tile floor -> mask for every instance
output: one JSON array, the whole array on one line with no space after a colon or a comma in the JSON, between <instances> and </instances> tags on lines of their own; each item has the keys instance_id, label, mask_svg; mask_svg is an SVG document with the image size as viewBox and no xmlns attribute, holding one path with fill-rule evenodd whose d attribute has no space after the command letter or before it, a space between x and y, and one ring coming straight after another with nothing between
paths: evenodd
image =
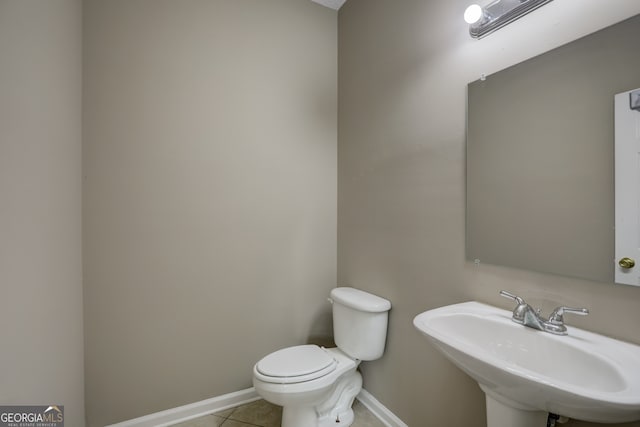
<instances>
[{"instance_id":1,"label":"tile floor","mask_svg":"<svg viewBox=\"0 0 640 427\"><path fill-rule=\"evenodd\" d=\"M259 400L254 402L211 415L209 415L174 425L173 427L275 427L280 427L282 410L279 406L273 405L263 400ZM353 407L355 415L355 420L351 427L385 427L384 424L375 417L361 404L356 400Z\"/></svg>"}]
</instances>

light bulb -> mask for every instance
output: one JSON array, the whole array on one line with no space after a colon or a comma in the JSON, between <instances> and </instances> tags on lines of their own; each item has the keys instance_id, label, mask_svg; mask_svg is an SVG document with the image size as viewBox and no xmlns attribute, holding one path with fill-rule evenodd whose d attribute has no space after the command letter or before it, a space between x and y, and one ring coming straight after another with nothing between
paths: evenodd
<instances>
[{"instance_id":1,"label":"light bulb","mask_svg":"<svg viewBox=\"0 0 640 427\"><path fill-rule=\"evenodd\" d=\"M473 24L479 22L483 15L483 10L481 6L477 4L473 4L468 7L467 8L464 13L464 20L469 24Z\"/></svg>"}]
</instances>

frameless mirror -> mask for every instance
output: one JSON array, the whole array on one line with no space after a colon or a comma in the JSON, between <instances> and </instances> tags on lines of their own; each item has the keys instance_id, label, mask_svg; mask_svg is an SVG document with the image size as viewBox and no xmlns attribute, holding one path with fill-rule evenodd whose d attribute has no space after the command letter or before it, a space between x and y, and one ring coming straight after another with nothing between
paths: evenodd
<instances>
[{"instance_id":1,"label":"frameless mirror","mask_svg":"<svg viewBox=\"0 0 640 427\"><path fill-rule=\"evenodd\" d=\"M640 31L640 15L634 17L477 81L468 84L467 151L467 206L466 253L469 260L604 282L614 282L614 95L640 86L640 58L638 54L637 35Z\"/></svg>"}]
</instances>

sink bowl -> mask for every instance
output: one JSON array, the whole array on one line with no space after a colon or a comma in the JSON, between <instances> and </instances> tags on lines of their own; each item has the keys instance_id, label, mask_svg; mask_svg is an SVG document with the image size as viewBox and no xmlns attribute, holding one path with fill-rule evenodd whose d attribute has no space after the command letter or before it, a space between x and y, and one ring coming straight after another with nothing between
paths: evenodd
<instances>
[{"instance_id":1,"label":"sink bowl","mask_svg":"<svg viewBox=\"0 0 640 427\"><path fill-rule=\"evenodd\" d=\"M559 336L532 329L511 321L512 312L476 302L466 302L427 311L415 317L414 326L432 341L443 354L461 369L477 381L487 397L488 418L498 406L496 418L505 418L504 409L516 418L529 412L537 413L529 425L542 425L538 420L546 417L549 412L572 418L601 423L614 423L640 420L640 347L573 327L568 327L568 336ZM502 425L497 420L487 425ZM524 421L518 425L528 425Z\"/></svg>"}]
</instances>

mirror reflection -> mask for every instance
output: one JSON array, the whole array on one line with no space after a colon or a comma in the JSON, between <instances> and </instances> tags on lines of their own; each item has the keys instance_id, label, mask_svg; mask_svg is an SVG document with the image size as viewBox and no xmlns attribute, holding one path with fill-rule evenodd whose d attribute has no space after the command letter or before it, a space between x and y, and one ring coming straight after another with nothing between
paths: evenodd
<instances>
[{"instance_id":1,"label":"mirror reflection","mask_svg":"<svg viewBox=\"0 0 640 427\"><path fill-rule=\"evenodd\" d=\"M467 148L467 259L487 263L606 282L614 282L614 94L640 87L640 57L637 53L637 35L640 28L640 15L632 18L499 72L468 85Z\"/></svg>"}]
</instances>

